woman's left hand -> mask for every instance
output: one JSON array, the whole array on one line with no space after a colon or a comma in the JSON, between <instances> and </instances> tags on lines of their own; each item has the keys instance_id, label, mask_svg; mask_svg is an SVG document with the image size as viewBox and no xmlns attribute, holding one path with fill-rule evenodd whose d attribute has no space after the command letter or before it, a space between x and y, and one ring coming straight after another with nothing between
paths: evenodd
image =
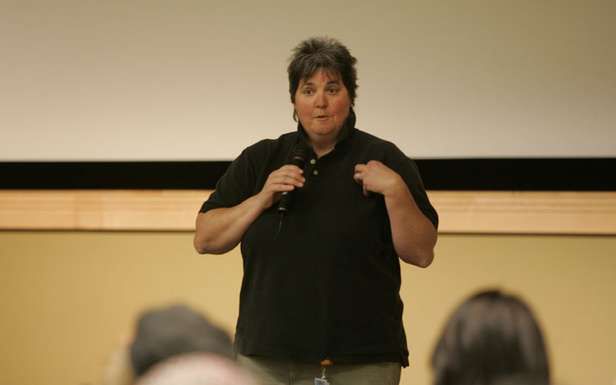
<instances>
[{"instance_id":1,"label":"woman's left hand","mask_svg":"<svg viewBox=\"0 0 616 385\"><path fill-rule=\"evenodd\" d=\"M355 181L363 186L363 192L365 196L368 196L369 192L379 193L383 195L387 195L395 191L401 187L405 186L404 182L400 175L380 161L372 160L364 164L356 164L353 177Z\"/></svg>"}]
</instances>

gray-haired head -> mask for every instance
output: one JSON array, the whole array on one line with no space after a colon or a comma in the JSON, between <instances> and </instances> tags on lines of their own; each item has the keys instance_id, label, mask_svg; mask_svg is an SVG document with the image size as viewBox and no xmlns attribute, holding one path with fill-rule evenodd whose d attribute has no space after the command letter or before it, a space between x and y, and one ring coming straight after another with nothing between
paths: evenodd
<instances>
[{"instance_id":1,"label":"gray-haired head","mask_svg":"<svg viewBox=\"0 0 616 385\"><path fill-rule=\"evenodd\" d=\"M292 104L295 102L295 94L299 86L301 80L306 80L310 78L319 70L327 71L333 75L340 77L348 92L351 103L353 106L356 95L357 86L357 74L355 66L357 60L351 54L347 47L335 39L327 37L313 37L300 42L293 50L293 54L290 59L290 63L287 69L289 81L289 90Z\"/></svg>"},{"instance_id":2,"label":"gray-haired head","mask_svg":"<svg viewBox=\"0 0 616 385\"><path fill-rule=\"evenodd\" d=\"M247 371L231 360L214 355L205 353L195 353L186 355L177 356L155 366L137 381L134 385L256 385L256 381L252 377Z\"/></svg>"}]
</instances>

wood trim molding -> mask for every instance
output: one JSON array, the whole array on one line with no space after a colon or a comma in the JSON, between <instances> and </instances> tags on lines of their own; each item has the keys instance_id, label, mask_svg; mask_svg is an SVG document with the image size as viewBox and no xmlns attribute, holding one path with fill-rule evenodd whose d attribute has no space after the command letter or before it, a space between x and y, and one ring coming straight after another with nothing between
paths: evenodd
<instances>
[{"instance_id":1,"label":"wood trim molding","mask_svg":"<svg viewBox=\"0 0 616 385\"><path fill-rule=\"evenodd\" d=\"M441 217L441 232L452 233L536 234L576 234L603 235L616 234L616 192L510 192L500 191L478 192L456 191L435 191L428 194Z\"/></svg>"},{"instance_id":2,"label":"wood trim molding","mask_svg":"<svg viewBox=\"0 0 616 385\"><path fill-rule=\"evenodd\" d=\"M209 196L209 192L196 190L0 190L0 229L33 230L104 230L185 231L194 229L195 216L202 202Z\"/></svg>"},{"instance_id":3,"label":"wood trim molding","mask_svg":"<svg viewBox=\"0 0 616 385\"><path fill-rule=\"evenodd\" d=\"M0 190L0 230L65 230L118 231L193 231L196 212L211 191L204 190ZM616 235L616 192L529 192L485 191L430 191L429 195L440 216L440 233L526 234L581 234Z\"/></svg>"}]
</instances>

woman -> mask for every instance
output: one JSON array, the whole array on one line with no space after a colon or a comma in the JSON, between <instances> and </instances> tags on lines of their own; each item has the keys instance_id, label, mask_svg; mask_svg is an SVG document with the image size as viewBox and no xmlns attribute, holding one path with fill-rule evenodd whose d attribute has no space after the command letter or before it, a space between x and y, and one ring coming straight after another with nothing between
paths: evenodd
<instances>
[{"instance_id":1,"label":"woman","mask_svg":"<svg viewBox=\"0 0 616 385\"><path fill-rule=\"evenodd\" d=\"M408 366L408 353L402 321L402 302L399 295L400 269L399 260L424 268L432 262L438 218L428 199L415 164L393 144L356 129L353 107L357 89L356 60L342 44L331 38L311 38L296 46L288 68L290 95L299 129L273 140L264 140L249 147L233 162L198 215L194 243L200 253L225 253L241 242L244 270L235 343L240 360L260 372L263 384L311 383L325 371L325 377L333 384L398 384L401 366ZM293 193L293 205L282 215L276 205L283 193ZM303 147L306 162L290 164L290 159Z\"/></svg>"},{"instance_id":2,"label":"woman","mask_svg":"<svg viewBox=\"0 0 616 385\"><path fill-rule=\"evenodd\" d=\"M458 307L445 326L432 357L432 365L434 373L434 385L483 385L526 384L546 385L550 383L549 368L546 349L540 328L529 307L519 298L492 289L474 295Z\"/></svg>"}]
</instances>

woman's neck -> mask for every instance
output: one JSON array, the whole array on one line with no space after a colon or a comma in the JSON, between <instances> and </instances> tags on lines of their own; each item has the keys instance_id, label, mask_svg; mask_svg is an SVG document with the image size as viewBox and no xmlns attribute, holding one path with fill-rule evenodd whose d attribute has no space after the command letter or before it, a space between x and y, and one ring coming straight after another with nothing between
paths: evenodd
<instances>
[{"instance_id":1,"label":"woman's neck","mask_svg":"<svg viewBox=\"0 0 616 385\"><path fill-rule=\"evenodd\" d=\"M320 158L333 150L336 144L336 140L316 140L312 138L310 138L310 142L313 149L313 150L317 156L317 158Z\"/></svg>"}]
</instances>

